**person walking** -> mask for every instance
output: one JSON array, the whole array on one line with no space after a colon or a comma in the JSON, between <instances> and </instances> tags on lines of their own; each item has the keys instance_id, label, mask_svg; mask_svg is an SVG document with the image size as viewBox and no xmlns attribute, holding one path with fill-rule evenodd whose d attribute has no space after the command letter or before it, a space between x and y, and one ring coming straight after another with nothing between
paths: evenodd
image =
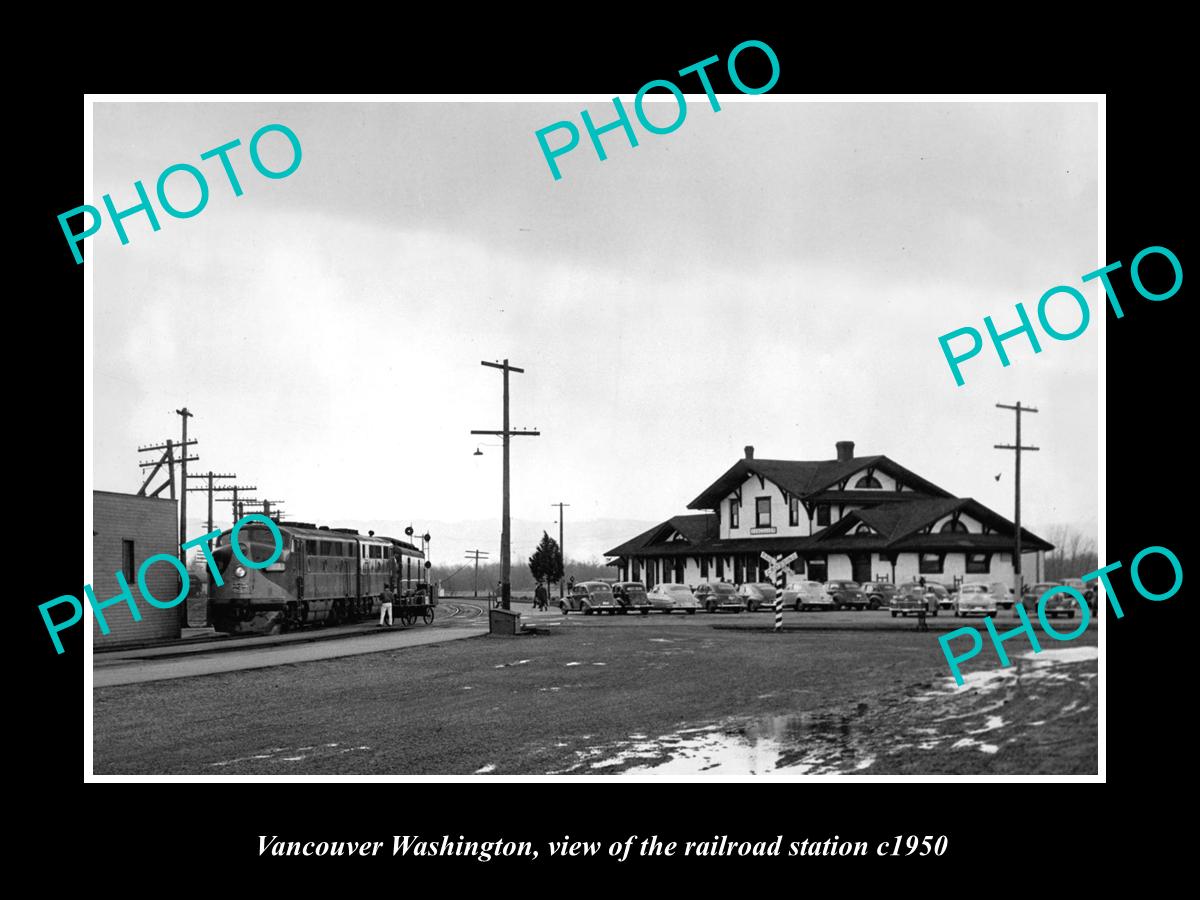
<instances>
[{"instance_id":1,"label":"person walking","mask_svg":"<svg viewBox=\"0 0 1200 900\"><path fill-rule=\"evenodd\" d=\"M386 618L388 628L393 626L392 612L395 596L390 581L385 586L382 593L381 600L380 620L376 627L382 627Z\"/></svg>"},{"instance_id":2,"label":"person walking","mask_svg":"<svg viewBox=\"0 0 1200 900\"><path fill-rule=\"evenodd\" d=\"M548 592L543 584L540 580L536 585L534 599L534 610L547 610Z\"/></svg>"}]
</instances>

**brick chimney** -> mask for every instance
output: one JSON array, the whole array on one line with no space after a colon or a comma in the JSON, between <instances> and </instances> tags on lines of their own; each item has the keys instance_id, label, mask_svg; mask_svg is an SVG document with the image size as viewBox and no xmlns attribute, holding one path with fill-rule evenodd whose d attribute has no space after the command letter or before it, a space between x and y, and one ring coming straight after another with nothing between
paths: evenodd
<instances>
[{"instance_id":1,"label":"brick chimney","mask_svg":"<svg viewBox=\"0 0 1200 900\"><path fill-rule=\"evenodd\" d=\"M837 461L847 461L852 459L854 455L854 441L836 441L837 457Z\"/></svg>"},{"instance_id":2,"label":"brick chimney","mask_svg":"<svg viewBox=\"0 0 1200 900\"><path fill-rule=\"evenodd\" d=\"M744 449L745 455L745 459L750 460L754 459L754 447L751 445L746 445Z\"/></svg>"}]
</instances>

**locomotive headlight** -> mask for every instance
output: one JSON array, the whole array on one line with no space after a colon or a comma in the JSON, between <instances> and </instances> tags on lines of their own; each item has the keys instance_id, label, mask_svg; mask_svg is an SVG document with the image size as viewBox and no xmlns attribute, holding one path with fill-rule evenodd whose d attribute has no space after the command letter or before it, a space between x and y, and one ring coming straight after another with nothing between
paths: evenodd
<instances>
[{"instance_id":1,"label":"locomotive headlight","mask_svg":"<svg viewBox=\"0 0 1200 900\"><path fill-rule=\"evenodd\" d=\"M240 578L245 576L246 572L245 568L239 565L235 570L235 575Z\"/></svg>"}]
</instances>

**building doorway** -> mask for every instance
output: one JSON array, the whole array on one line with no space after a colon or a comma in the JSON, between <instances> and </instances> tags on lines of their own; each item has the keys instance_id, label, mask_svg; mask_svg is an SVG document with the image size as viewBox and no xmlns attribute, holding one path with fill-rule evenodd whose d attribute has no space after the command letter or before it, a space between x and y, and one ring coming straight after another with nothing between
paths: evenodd
<instances>
[{"instance_id":1,"label":"building doorway","mask_svg":"<svg viewBox=\"0 0 1200 900\"><path fill-rule=\"evenodd\" d=\"M825 557L807 559L808 575L808 579L816 582L825 583L827 580L827 562Z\"/></svg>"},{"instance_id":2,"label":"building doorway","mask_svg":"<svg viewBox=\"0 0 1200 900\"><path fill-rule=\"evenodd\" d=\"M852 580L861 584L871 581L871 553L860 552L851 554L850 557L852 569Z\"/></svg>"}]
</instances>

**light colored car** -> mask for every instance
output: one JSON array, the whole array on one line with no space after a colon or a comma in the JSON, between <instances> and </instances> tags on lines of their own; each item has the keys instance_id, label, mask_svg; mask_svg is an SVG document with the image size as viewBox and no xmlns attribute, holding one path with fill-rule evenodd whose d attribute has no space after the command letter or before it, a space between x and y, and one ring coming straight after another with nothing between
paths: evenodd
<instances>
[{"instance_id":1,"label":"light colored car","mask_svg":"<svg viewBox=\"0 0 1200 900\"><path fill-rule=\"evenodd\" d=\"M1014 603L1013 596L1013 591L1011 585L1004 582L997 581L988 583L989 590L996 599L997 607L1004 609L1011 609Z\"/></svg>"},{"instance_id":2,"label":"light colored car","mask_svg":"<svg viewBox=\"0 0 1200 900\"><path fill-rule=\"evenodd\" d=\"M997 610L997 601L987 584L970 583L961 585L956 595L954 617L960 617L975 613L983 615L994 615Z\"/></svg>"},{"instance_id":3,"label":"light colored car","mask_svg":"<svg viewBox=\"0 0 1200 900\"><path fill-rule=\"evenodd\" d=\"M560 609L564 615L571 611L578 611L586 615L603 612L614 614L619 606L613 595L611 588L607 583L598 581L575 583L567 595L559 604Z\"/></svg>"},{"instance_id":4,"label":"light colored car","mask_svg":"<svg viewBox=\"0 0 1200 900\"><path fill-rule=\"evenodd\" d=\"M652 609L656 609L668 614L678 609L683 610L690 614L694 614L699 605L690 588L682 584L657 584L647 596Z\"/></svg>"},{"instance_id":5,"label":"light colored car","mask_svg":"<svg viewBox=\"0 0 1200 900\"><path fill-rule=\"evenodd\" d=\"M752 613L761 609L774 609L776 590L774 585L767 583L749 583L741 585L738 591L739 595L744 599L746 609Z\"/></svg>"},{"instance_id":6,"label":"light colored car","mask_svg":"<svg viewBox=\"0 0 1200 900\"><path fill-rule=\"evenodd\" d=\"M807 608L834 609L834 599L826 590L822 583L814 581L796 581L787 585L782 596L782 602L785 607L793 607L797 612Z\"/></svg>"},{"instance_id":7,"label":"light colored car","mask_svg":"<svg viewBox=\"0 0 1200 900\"><path fill-rule=\"evenodd\" d=\"M699 607L711 613L723 609L742 613L745 607L744 601L737 593L732 584L722 582L699 584L693 594Z\"/></svg>"}]
</instances>

